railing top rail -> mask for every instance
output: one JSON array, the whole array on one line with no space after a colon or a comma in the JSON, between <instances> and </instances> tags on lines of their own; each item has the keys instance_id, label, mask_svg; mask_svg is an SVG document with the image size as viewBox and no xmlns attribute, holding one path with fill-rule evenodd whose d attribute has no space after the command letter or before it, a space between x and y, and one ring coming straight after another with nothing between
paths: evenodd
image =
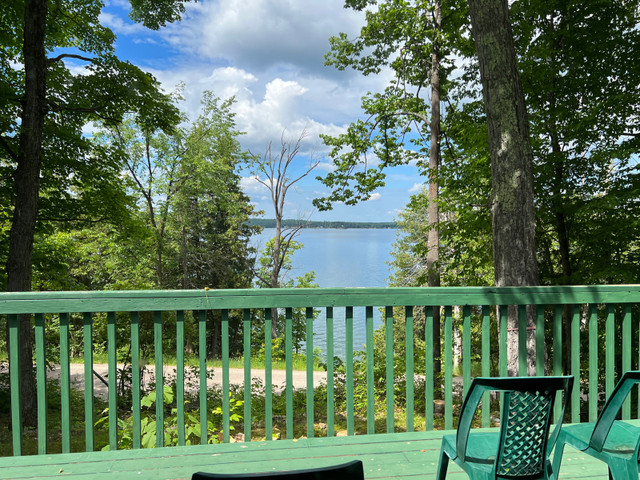
<instances>
[{"instance_id":1,"label":"railing top rail","mask_svg":"<svg viewBox=\"0 0 640 480\"><path fill-rule=\"evenodd\" d=\"M502 305L612 303L640 303L640 285L598 285L594 286L484 287L442 287L416 288L410 287L284 289L166 290L39 292L0 293L0 314L80 312L191 310L288 307L309 307L451 305Z\"/></svg>"}]
</instances>

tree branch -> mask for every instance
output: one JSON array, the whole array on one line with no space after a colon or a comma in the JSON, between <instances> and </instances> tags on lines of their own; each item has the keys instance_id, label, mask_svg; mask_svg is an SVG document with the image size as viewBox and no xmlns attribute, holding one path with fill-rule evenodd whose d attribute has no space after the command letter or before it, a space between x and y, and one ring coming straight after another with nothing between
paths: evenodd
<instances>
[{"instance_id":1,"label":"tree branch","mask_svg":"<svg viewBox=\"0 0 640 480\"><path fill-rule=\"evenodd\" d=\"M88 62L92 62L93 60L92 58L86 57L76 54L71 54L65 53L67 54L61 54L56 57L50 58L47 59L47 63L50 64L57 62L65 58L72 58L82 60Z\"/></svg>"},{"instance_id":2,"label":"tree branch","mask_svg":"<svg viewBox=\"0 0 640 480\"><path fill-rule=\"evenodd\" d=\"M14 161L18 162L18 155L13 149L9 142L8 142L4 136L0 136L0 144Z\"/></svg>"}]
</instances>

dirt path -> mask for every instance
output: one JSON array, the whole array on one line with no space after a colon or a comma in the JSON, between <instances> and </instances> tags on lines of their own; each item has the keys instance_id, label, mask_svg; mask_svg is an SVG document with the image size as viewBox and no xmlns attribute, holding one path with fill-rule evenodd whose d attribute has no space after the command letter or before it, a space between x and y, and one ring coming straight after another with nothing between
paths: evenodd
<instances>
[{"instance_id":1,"label":"dirt path","mask_svg":"<svg viewBox=\"0 0 640 480\"><path fill-rule=\"evenodd\" d=\"M84 364L70 364L71 386L80 390L84 390ZM222 367L213 367L208 369L210 373L207 383L207 387L222 386ZM272 370L272 383L277 392L284 388L286 377L286 370ZM244 370L240 368L229 368L229 380L231 385L244 385ZM107 399L108 395L108 387L94 374L94 394L100 398ZM293 371L293 385L295 389L306 387L306 371ZM185 384L187 389L193 391L198 388L198 379L197 375L191 375L189 371L185 371ZM155 377L155 365L148 365L145 369L142 385L147 386ZM104 379L108 381L108 364L94 364L94 372ZM175 377L176 366L165 366L163 370L166 383ZM326 381L326 372L315 371L314 376L314 388ZM253 379L260 379L264 385L265 376L265 369L252 369L251 375ZM47 378L59 379L60 373L59 366L55 366L52 370L47 372ZM122 369L122 364L117 366Z\"/></svg>"}]
</instances>

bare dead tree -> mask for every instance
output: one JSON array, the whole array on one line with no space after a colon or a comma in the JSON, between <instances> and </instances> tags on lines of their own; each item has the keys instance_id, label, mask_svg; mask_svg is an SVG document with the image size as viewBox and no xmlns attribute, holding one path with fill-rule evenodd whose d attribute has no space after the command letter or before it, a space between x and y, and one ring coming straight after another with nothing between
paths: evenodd
<instances>
[{"instance_id":1,"label":"bare dead tree","mask_svg":"<svg viewBox=\"0 0 640 480\"><path fill-rule=\"evenodd\" d=\"M257 273L258 280L267 288L276 288L280 285L282 268L289 250L295 237L303 227L303 221L296 226L286 227L282 226L286 196L290 189L317 167L320 162L313 159L302 169L293 168L294 161L300 152L301 143L309 134L304 129L294 143L285 137L285 130L281 135L279 152L273 148L273 142L269 142L263 158L254 160L254 173L257 181L266 187L270 193L275 216L276 227L272 257L272 264L267 278ZM274 324L272 335L277 337L277 330L276 326L277 312L272 311L272 317Z\"/></svg>"}]
</instances>

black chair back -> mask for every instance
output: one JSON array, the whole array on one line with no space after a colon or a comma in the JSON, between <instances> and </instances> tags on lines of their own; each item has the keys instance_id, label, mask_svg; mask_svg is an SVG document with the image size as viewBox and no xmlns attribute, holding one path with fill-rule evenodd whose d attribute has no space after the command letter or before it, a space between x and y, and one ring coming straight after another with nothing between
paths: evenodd
<instances>
[{"instance_id":1,"label":"black chair back","mask_svg":"<svg viewBox=\"0 0 640 480\"><path fill-rule=\"evenodd\" d=\"M364 480L363 463L359 460L355 460L350 462L334 466L297 470L265 472L255 473L229 474L208 473L198 472L193 474L192 480L250 480L254 479L275 480Z\"/></svg>"}]
</instances>

